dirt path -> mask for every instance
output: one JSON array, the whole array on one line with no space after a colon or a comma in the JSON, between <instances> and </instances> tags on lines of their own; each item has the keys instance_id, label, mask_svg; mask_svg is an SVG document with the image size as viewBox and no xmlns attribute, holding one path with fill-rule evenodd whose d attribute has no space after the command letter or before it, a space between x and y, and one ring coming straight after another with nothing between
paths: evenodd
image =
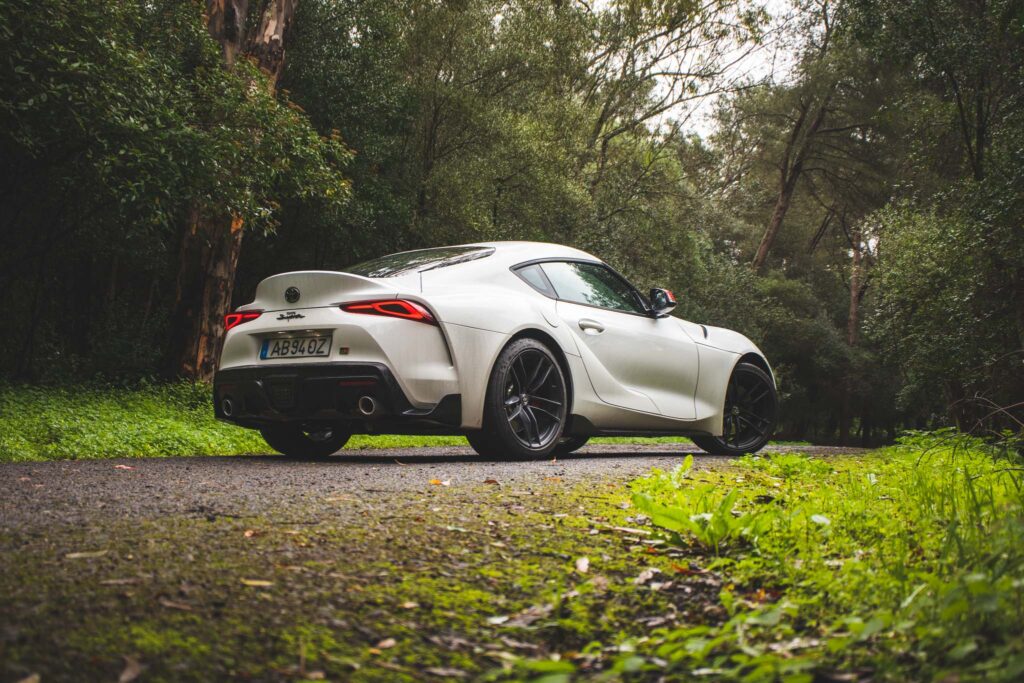
<instances>
[{"instance_id":1,"label":"dirt path","mask_svg":"<svg viewBox=\"0 0 1024 683\"><path fill-rule=\"evenodd\" d=\"M630 516L626 482L655 468L670 469L683 459L687 447L598 445L557 461L481 462L464 449L358 452L331 462L293 462L276 457L134 459L0 465L0 683L39 674L42 680L209 680L471 680L486 676L524 676L523 662L570 657L579 671L603 665L583 651L589 642L614 643L623 630L715 619L717 589L714 574L701 575L678 590L635 590L640 571L667 559L653 556L646 531L616 531L644 524ZM726 467L730 459L698 455L695 468ZM837 455L851 450L792 447L785 449Z\"/></svg>"}]
</instances>

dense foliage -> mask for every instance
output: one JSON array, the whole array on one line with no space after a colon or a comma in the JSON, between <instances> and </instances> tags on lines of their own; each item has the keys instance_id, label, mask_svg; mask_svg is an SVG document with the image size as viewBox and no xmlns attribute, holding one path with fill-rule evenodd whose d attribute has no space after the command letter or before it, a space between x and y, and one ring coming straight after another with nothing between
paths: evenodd
<instances>
[{"instance_id":1,"label":"dense foliage","mask_svg":"<svg viewBox=\"0 0 1024 683\"><path fill-rule=\"evenodd\" d=\"M613 263L641 287L668 286L680 293L680 316L741 330L761 345L777 369L784 400L783 435L848 441L890 439L901 427L950 423L1019 428L1013 414L993 412L1024 397L1024 236L1023 1L796 0L781 26L754 0L575 2L468 0L460 3L302 0L287 38L284 71L275 93L246 59L226 70L199 0L147 2L1 0L0 10L0 154L8 171L0 181L6 209L0 234L0 302L10 322L1 331L3 376L61 383L93 377L132 379L164 373L184 235L196 210L221 212L245 231L234 292L234 303L245 302L261 278L284 269L338 268L387 251L485 239L536 239L577 245ZM764 82L730 76L739 53L784 46L792 69ZM696 127L692 106L716 96L714 121Z\"/></svg>"}]
</instances>

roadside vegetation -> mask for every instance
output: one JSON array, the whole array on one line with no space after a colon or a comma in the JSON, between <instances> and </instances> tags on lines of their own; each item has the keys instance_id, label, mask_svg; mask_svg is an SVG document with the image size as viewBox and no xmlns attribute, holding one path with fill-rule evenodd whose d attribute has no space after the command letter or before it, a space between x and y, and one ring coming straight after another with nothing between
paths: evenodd
<instances>
[{"instance_id":1,"label":"roadside vegetation","mask_svg":"<svg viewBox=\"0 0 1024 683\"><path fill-rule=\"evenodd\" d=\"M671 472L659 472L633 483L635 508L648 516L666 545L723 577L718 599L727 616L719 623L690 624L653 630L631 642L623 667L636 671L667 670L682 678L698 669L705 676L747 680L812 680L815 673L838 671L875 680L1019 680L1024 673L1024 481L1016 450L1000 449L951 433L907 435L898 445L863 457L820 459L795 454L748 456L727 472L692 471L691 459ZM679 561L674 579L686 580L690 565Z\"/></svg>"},{"instance_id":2,"label":"roadside vegetation","mask_svg":"<svg viewBox=\"0 0 1024 683\"><path fill-rule=\"evenodd\" d=\"M262 454L273 452L257 432L218 421L213 416L210 386L184 381L176 383L137 382L133 386L89 384L53 387L0 385L0 462L132 457ZM469 445L462 436L355 435L346 446L346 450L462 446ZM594 439L593 443L618 444L659 443L691 444L685 437L627 438L609 437Z\"/></svg>"}]
</instances>

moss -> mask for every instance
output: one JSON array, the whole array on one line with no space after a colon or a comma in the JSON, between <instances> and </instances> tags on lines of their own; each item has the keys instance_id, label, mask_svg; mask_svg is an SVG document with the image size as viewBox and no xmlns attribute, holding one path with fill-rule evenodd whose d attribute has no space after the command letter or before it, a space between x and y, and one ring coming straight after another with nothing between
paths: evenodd
<instances>
[{"instance_id":1,"label":"moss","mask_svg":"<svg viewBox=\"0 0 1024 683\"><path fill-rule=\"evenodd\" d=\"M394 493L373 504L390 509L385 516L355 500L345 516L323 498L304 499L287 510L267 510L263 515L244 519L179 516L144 521L95 519L85 526L53 529L44 536L9 535L4 546L19 549L0 558L0 594L20 596L4 615L20 625L18 640L3 653L17 670L39 671L45 678L73 678L75 672L86 672L90 678L116 678L126 655L139 656L154 680L205 680L235 676L300 679L311 672L322 672L331 680L372 681L423 680L425 668L456 669L478 678L525 655L544 656L583 649L592 641L612 643L624 632L634 632L637 618L670 611L672 597L633 589L638 565L657 560L614 533L589 533L592 520L624 524L626 492L622 487L571 488L547 482L525 497L483 486L433 493ZM109 551L102 558L61 560L66 549L101 548ZM584 556L592 558L588 574L576 571L575 559ZM321 520L313 525L280 524L281 519ZM246 586L241 579L270 580L270 587Z\"/></svg>"}]
</instances>

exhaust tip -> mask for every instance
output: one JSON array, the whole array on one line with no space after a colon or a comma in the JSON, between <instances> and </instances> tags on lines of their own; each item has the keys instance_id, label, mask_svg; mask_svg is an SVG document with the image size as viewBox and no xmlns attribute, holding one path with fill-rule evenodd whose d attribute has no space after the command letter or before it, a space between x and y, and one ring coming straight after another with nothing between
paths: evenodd
<instances>
[{"instance_id":1,"label":"exhaust tip","mask_svg":"<svg viewBox=\"0 0 1024 683\"><path fill-rule=\"evenodd\" d=\"M379 404L374 398L368 395L362 395L357 402L357 407L361 414L365 416L371 416L375 414L379 411Z\"/></svg>"},{"instance_id":2,"label":"exhaust tip","mask_svg":"<svg viewBox=\"0 0 1024 683\"><path fill-rule=\"evenodd\" d=\"M235 413L235 405L233 400L229 397L225 397L222 401L221 406L222 411L225 417L232 417Z\"/></svg>"}]
</instances>

